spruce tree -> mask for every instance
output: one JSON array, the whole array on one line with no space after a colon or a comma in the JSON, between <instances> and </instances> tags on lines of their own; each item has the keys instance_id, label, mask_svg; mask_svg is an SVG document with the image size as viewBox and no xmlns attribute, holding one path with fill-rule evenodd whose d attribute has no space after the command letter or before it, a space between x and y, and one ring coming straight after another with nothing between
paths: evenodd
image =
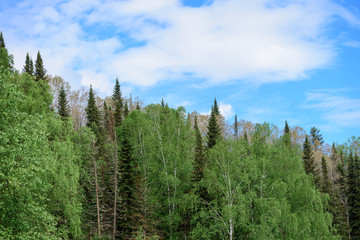
<instances>
[{"instance_id":1,"label":"spruce tree","mask_svg":"<svg viewBox=\"0 0 360 240\"><path fill-rule=\"evenodd\" d=\"M311 147L310 141L308 140L308 136L306 136L305 141L303 147L303 160L305 168L306 174L313 174L314 178L315 180L317 176L316 165L312 152Z\"/></svg>"},{"instance_id":2,"label":"spruce tree","mask_svg":"<svg viewBox=\"0 0 360 240\"><path fill-rule=\"evenodd\" d=\"M237 116L235 113L234 128L234 135L236 140L238 140L238 125Z\"/></svg>"},{"instance_id":3,"label":"spruce tree","mask_svg":"<svg viewBox=\"0 0 360 240\"><path fill-rule=\"evenodd\" d=\"M220 115L220 113L216 98L214 100L214 108L213 106L215 114L218 116Z\"/></svg>"},{"instance_id":4,"label":"spruce tree","mask_svg":"<svg viewBox=\"0 0 360 240\"><path fill-rule=\"evenodd\" d=\"M126 126L122 126L120 150L119 176L119 191L121 204L120 207L120 213L119 215L120 221L118 221L118 231L121 235L121 239L130 239L134 233L136 229L137 224L135 221L135 217L139 211L139 207L135 198L136 192L136 180L138 175L136 165L134 162L133 154L133 150L129 139L130 131L127 125Z\"/></svg>"},{"instance_id":5,"label":"spruce tree","mask_svg":"<svg viewBox=\"0 0 360 240\"><path fill-rule=\"evenodd\" d=\"M99 110L96 105L95 95L93 89L91 85L90 84L90 88L89 95L88 104L86 108L87 120L87 126L92 128L94 131L94 125L97 126L99 126L100 122L100 114Z\"/></svg>"},{"instance_id":6,"label":"spruce tree","mask_svg":"<svg viewBox=\"0 0 360 240\"><path fill-rule=\"evenodd\" d=\"M58 112L59 114L62 118L64 120L69 117L70 117L69 105L67 100L67 96L64 87L64 85L62 85L59 93L58 100Z\"/></svg>"},{"instance_id":7,"label":"spruce tree","mask_svg":"<svg viewBox=\"0 0 360 240\"><path fill-rule=\"evenodd\" d=\"M215 145L218 141L220 137L221 131L220 133L220 128L217 122L217 116L214 107L212 107L211 114L210 118L209 119L208 125L207 140L207 144L208 148L211 148L215 146Z\"/></svg>"},{"instance_id":8,"label":"spruce tree","mask_svg":"<svg viewBox=\"0 0 360 240\"><path fill-rule=\"evenodd\" d=\"M6 48L5 42L4 39L2 32L0 32L0 48Z\"/></svg>"},{"instance_id":9,"label":"spruce tree","mask_svg":"<svg viewBox=\"0 0 360 240\"><path fill-rule=\"evenodd\" d=\"M126 118L129 113L129 110L127 101L125 101L124 110L124 118Z\"/></svg>"},{"instance_id":10,"label":"spruce tree","mask_svg":"<svg viewBox=\"0 0 360 240\"><path fill-rule=\"evenodd\" d=\"M355 154L355 160L352 153L350 153L349 171L348 182L349 187L348 188L348 193L349 215L349 221L351 230L350 235L351 235L351 239L360 239L360 178L359 180L360 172L360 165L359 158L357 154Z\"/></svg>"},{"instance_id":11,"label":"spruce tree","mask_svg":"<svg viewBox=\"0 0 360 240\"><path fill-rule=\"evenodd\" d=\"M33 75L34 73L34 69L33 62L29 55L29 53L27 53L24 67L22 71L24 73L28 73L26 74Z\"/></svg>"},{"instance_id":12,"label":"spruce tree","mask_svg":"<svg viewBox=\"0 0 360 240\"><path fill-rule=\"evenodd\" d=\"M123 105L121 93L120 86L118 79L117 77L113 92L112 100L113 100L115 107L114 120L115 118L115 127L119 127L121 125L123 112L122 111Z\"/></svg>"},{"instance_id":13,"label":"spruce tree","mask_svg":"<svg viewBox=\"0 0 360 240\"><path fill-rule=\"evenodd\" d=\"M37 56L35 63L35 72L34 74L35 78L37 81L41 80L45 80L46 74L46 70L44 66L42 58L40 54L40 51L38 51Z\"/></svg>"}]
</instances>

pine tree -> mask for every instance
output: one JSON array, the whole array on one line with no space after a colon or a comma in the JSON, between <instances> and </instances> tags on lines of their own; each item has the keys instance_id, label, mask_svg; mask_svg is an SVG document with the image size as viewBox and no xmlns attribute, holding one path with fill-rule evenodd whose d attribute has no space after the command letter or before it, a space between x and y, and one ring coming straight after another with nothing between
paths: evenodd
<instances>
[{"instance_id":1,"label":"pine tree","mask_svg":"<svg viewBox=\"0 0 360 240\"><path fill-rule=\"evenodd\" d=\"M34 69L33 62L29 55L29 53L27 53L24 67L22 71L24 73L28 73L26 74L33 75L34 73Z\"/></svg>"},{"instance_id":2,"label":"pine tree","mask_svg":"<svg viewBox=\"0 0 360 240\"><path fill-rule=\"evenodd\" d=\"M348 190L349 217L349 221L351 230L350 235L351 235L351 239L360 239L360 178L359 180L360 172L360 165L359 158L357 154L355 154L355 160L352 153L350 153L348 184L349 185Z\"/></svg>"},{"instance_id":3,"label":"pine tree","mask_svg":"<svg viewBox=\"0 0 360 240\"><path fill-rule=\"evenodd\" d=\"M310 131L311 143L315 150L315 151L317 150L319 146L323 145L324 141L322 135L321 133L320 135L320 130L315 127L312 127Z\"/></svg>"},{"instance_id":4,"label":"pine tree","mask_svg":"<svg viewBox=\"0 0 360 240\"><path fill-rule=\"evenodd\" d=\"M69 105L67 100L67 96L64 87L64 85L62 85L59 93L58 100L58 112L59 114L62 118L64 120L69 117L70 117Z\"/></svg>"},{"instance_id":5,"label":"pine tree","mask_svg":"<svg viewBox=\"0 0 360 240\"><path fill-rule=\"evenodd\" d=\"M118 79L116 79L116 82L114 87L112 99L114 103L115 107L115 112L114 116L115 122L115 127L119 127L121 125L122 119L122 111L123 105L121 93L120 86Z\"/></svg>"},{"instance_id":6,"label":"pine tree","mask_svg":"<svg viewBox=\"0 0 360 240\"><path fill-rule=\"evenodd\" d=\"M34 75L36 80L39 81L41 78L41 80L45 80L46 78L46 69L44 67L43 61L41 55L40 56L40 51L38 51L37 56L35 63L35 71Z\"/></svg>"},{"instance_id":7,"label":"pine tree","mask_svg":"<svg viewBox=\"0 0 360 240\"><path fill-rule=\"evenodd\" d=\"M96 105L95 96L91 84L89 94L88 104L86 108L87 120L87 126L92 128L94 131L94 125L97 126L99 126L100 122L100 113Z\"/></svg>"},{"instance_id":8,"label":"pine tree","mask_svg":"<svg viewBox=\"0 0 360 240\"><path fill-rule=\"evenodd\" d=\"M234 128L234 135L236 140L238 140L239 136L238 138L238 125L237 116L235 113Z\"/></svg>"},{"instance_id":9,"label":"pine tree","mask_svg":"<svg viewBox=\"0 0 360 240\"><path fill-rule=\"evenodd\" d=\"M305 141L303 147L303 158L306 174L313 174L315 181L317 176L316 165L312 152L310 143L308 139L308 136L306 136Z\"/></svg>"},{"instance_id":10,"label":"pine tree","mask_svg":"<svg viewBox=\"0 0 360 240\"><path fill-rule=\"evenodd\" d=\"M214 107L212 107L211 114L210 118L209 119L208 125L207 140L207 144L208 148L211 148L215 146L215 145L218 141L220 137L221 131L220 133L220 128L217 122L217 116Z\"/></svg>"},{"instance_id":11,"label":"pine tree","mask_svg":"<svg viewBox=\"0 0 360 240\"><path fill-rule=\"evenodd\" d=\"M140 107L139 102L137 102L136 107L137 110L140 110Z\"/></svg>"},{"instance_id":12,"label":"pine tree","mask_svg":"<svg viewBox=\"0 0 360 240\"><path fill-rule=\"evenodd\" d=\"M8 54L8 49L7 51L4 39L2 32L0 32L0 67L4 67L4 68L9 70L12 71L14 70L13 65L14 64L13 60L13 56Z\"/></svg>"},{"instance_id":13,"label":"pine tree","mask_svg":"<svg viewBox=\"0 0 360 240\"><path fill-rule=\"evenodd\" d=\"M214 108L213 106L215 114L218 116L220 115L220 113L216 98L214 100Z\"/></svg>"}]
</instances>

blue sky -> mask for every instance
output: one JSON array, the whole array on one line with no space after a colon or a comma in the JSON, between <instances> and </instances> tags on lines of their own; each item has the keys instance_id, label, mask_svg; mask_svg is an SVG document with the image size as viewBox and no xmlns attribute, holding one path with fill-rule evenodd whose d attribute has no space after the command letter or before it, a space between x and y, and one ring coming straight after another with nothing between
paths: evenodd
<instances>
[{"instance_id":1,"label":"blue sky","mask_svg":"<svg viewBox=\"0 0 360 240\"><path fill-rule=\"evenodd\" d=\"M115 79L119 77L124 95L137 96L147 104L160 102L163 97L172 107L183 105L189 113L195 110L201 113L208 112L215 96L220 104L223 115L232 123L235 112L239 119L260 123L267 121L282 128L286 119L290 126L300 126L308 131L313 126L319 127L326 141L342 143L352 136L360 136L360 68L359 64L360 50L360 2L356 0L200 0L126 0L121 1L107 0L37 0L0 1L0 29L4 34L7 47L14 56L16 69L21 69L27 52L35 58L37 50L41 51L48 74L59 75L75 89L92 84L98 94L104 97L111 94Z\"/></svg>"}]
</instances>

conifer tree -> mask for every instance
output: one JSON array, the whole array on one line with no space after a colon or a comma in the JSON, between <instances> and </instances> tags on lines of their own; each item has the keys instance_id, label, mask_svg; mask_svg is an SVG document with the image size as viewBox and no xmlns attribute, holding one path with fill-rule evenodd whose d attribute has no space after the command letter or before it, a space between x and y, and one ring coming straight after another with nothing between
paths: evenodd
<instances>
[{"instance_id":1,"label":"conifer tree","mask_svg":"<svg viewBox=\"0 0 360 240\"><path fill-rule=\"evenodd\" d=\"M219 140L221 132L220 133L220 128L217 122L217 116L214 107L212 107L211 114L210 118L209 119L207 137L207 144L208 148L210 148L214 147L218 140Z\"/></svg>"},{"instance_id":2,"label":"conifer tree","mask_svg":"<svg viewBox=\"0 0 360 240\"><path fill-rule=\"evenodd\" d=\"M325 193L327 193L331 195L331 181L330 183L328 172L326 160L324 156L322 156L321 164L322 170L322 176L321 191Z\"/></svg>"},{"instance_id":3,"label":"conifer tree","mask_svg":"<svg viewBox=\"0 0 360 240\"><path fill-rule=\"evenodd\" d=\"M95 96L92 86L90 84L90 88L89 95L88 104L86 108L87 120L87 126L92 128L94 131L94 125L97 126L99 126L100 122L100 114L99 110L96 105Z\"/></svg>"},{"instance_id":4,"label":"conifer tree","mask_svg":"<svg viewBox=\"0 0 360 240\"><path fill-rule=\"evenodd\" d=\"M306 136L305 141L303 147L303 158L306 174L313 174L315 180L316 180L317 174L316 167L316 163L315 163L311 148L310 141L308 140L308 136Z\"/></svg>"},{"instance_id":5,"label":"conifer tree","mask_svg":"<svg viewBox=\"0 0 360 240\"><path fill-rule=\"evenodd\" d=\"M320 134L320 130L315 127L312 127L310 131L311 143L315 150L315 151L317 150L319 146L323 145L324 141L321 132Z\"/></svg>"},{"instance_id":6,"label":"conifer tree","mask_svg":"<svg viewBox=\"0 0 360 240\"><path fill-rule=\"evenodd\" d=\"M236 140L238 140L238 127L237 116L235 113L234 127L234 135Z\"/></svg>"},{"instance_id":7,"label":"conifer tree","mask_svg":"<svg viewBox=\"0 0 360 240\"><path fill-rule=\"evenodd\" d=\"M27 53L24 67L22 71L24 73L28 73L29 75L33 75L34 73L34 69L33 62L29 55L29 53Z\"/></svg>"},{"instance_id":8,"label":"conifer tree","mask_svg":"<svg viewBox=\"0 0 360 240\"><path fill-rule=\"evenodd\" d=\"M129 110L127 101L125 101L124 112L124 118L126 118L129 113Z\"/></svg>"},{"instance_id":9,"label":"conifer tree","mask_svg":"<svg viewBox=\"0 0 360 240\"><path fill-rule=\"evenodd\" d=\"M123 105L121 93L120 86L118 79L117 77L113 92L112 100L113 100L115 107L114 120L115 118L115 127L117 127L121 125L123 112L122 111Z\"/></svg>"},{"instance_id":10,"label":"conifer tree","mask_svg":"<svg viewBox=\"0 0 360 240\"><path fill-rule=\"evenodd\" d=\"M0 48L6 48L5 42L4 39L2 32L0 32Z\"/></svg>"},{"instance_id":11,"label":"conifer tree","mask_svg":"<svg viewBox=\"0 0 360 240\"><path fill-rule=\"evenodd\" d=\"M70 117L69 105L67 100L67 96L64 87L64 85L62 85L59 93L58 100L58 112L59 114L62 118L64 120L69 117Z\"/></svg>"},{"instance_id":12,"label":"conifer tree","mask_svg":"<svg viewBox=\"0 0 360 240\"><path fill-rule=\"evenodd\" d=\"M221 115L220 114L220 113L216 98L214 100L214 108L213 106L215 114L217 116Z\"/></svg>"},{"instance_id":13,"label":"conifer tree","mask_svg":"<svg viewBox=\"0 0 360 240\"><path fill-rule=\"evenodd\" d=\"M35 63L35 71L34 75L36 80L38 81L41 80L45 80L46 74L46 70L44 66L43 61L41 56L40 51L38 51L37 56Z\"/></svg>"},{"instance_id":14,"label":"conifer tree","mask_svg":"<svg viewBox=\"0 0 360 240\"><path fill-rule=\"evenodd\" d=\"M130 131L127 125L122 126L121 141L120 155L119 174L119 191L121 204L120 206L120 221L118 221L118 231L121 235L121 239L130 239L136 230L137 223L135 222L135 218L136 214L139 210L135 197L136 191L136 187L137 171L133 156L133 150L129 139Z\"/></svg>"},{"instance_id":15,"label":"conifer tree","mask_svg":"<svg viewBox=\"0 0 360 240\"><path fill-rule=\"evenodd\" d=\"M352 153L350 153L349 171L348 182L349 185L348 190L349 217L349 221L351 230L350 235L351 235L351 239L360 239L360 178L359 180L360 172L360 165L359 158L357 154L355 154L355 160Z\"/></svg>"},{"instance_id":16,"label":"conifer tree","mask_svg":"<svg viewBox=\"0 0 360 240\"><path fill-rule=\"evenodd\" d=\"M140 110L140 107L139 102L137 102L136 107L137 110Z\"/></svg>"}]
</instances>

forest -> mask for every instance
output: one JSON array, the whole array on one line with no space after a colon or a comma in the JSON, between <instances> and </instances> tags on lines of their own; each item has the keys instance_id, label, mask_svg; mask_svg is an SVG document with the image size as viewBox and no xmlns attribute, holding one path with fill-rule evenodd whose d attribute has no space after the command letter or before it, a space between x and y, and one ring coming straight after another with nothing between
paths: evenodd
<instances>
[{"instance_id":1,"label":"forest","mask_svg":"<svg viewBox=\"0 0 360 240\"><path fill-rule=\"evenodd\" d=\"M353 136L343 144L326 144L318 128L312 127L308 134L300 126L290 126L285 120L283 129L266 122L261 124L235 118L234 123L228 123L220 113L216 98L212 104L210 116L186 112L185 108L170 108L164 100L146 106L137 98L124 98L118 79L114 85L112 95L103 99L97 96L93 88L74 90L59 76L48 75L39 51L34 62L28 53L22 70L15 69L13 56L7 50L2 32L0 39L0 239L8 240L57 239L284 239L360 239L360 137Z\"/></svg>"}]
</instances>

